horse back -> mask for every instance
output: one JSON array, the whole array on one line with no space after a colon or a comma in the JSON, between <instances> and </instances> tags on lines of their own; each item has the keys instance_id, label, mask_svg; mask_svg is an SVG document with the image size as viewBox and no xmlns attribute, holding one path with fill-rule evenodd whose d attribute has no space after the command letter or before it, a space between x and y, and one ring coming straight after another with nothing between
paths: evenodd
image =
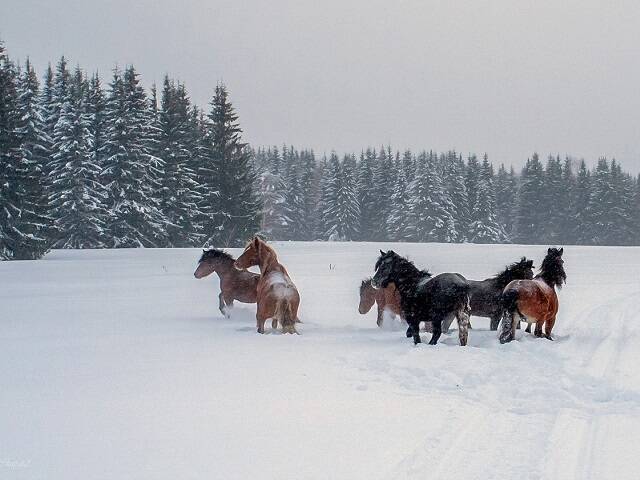
<instances>
[{"instance_id":1,"label":"horse back","mask_svg":"<svg viewBox=\"0 0 640 480\"><path fill-rule=\"evenodd\" d=\"M515 280L511 282L505 287L504 292L516 292L517 296L517 305L520 312L527 318L534 318L540 320L545 320L541 317L555 316L558 310L558 302L557 295L554 289L541 280L535 279L531 280Z\"/></svg>"}]
</instances>

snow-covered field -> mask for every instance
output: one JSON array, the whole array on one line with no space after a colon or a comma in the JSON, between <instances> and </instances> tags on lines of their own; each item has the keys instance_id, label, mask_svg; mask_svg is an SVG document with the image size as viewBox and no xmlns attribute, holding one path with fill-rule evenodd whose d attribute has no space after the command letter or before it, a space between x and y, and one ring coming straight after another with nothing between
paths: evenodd
<instances>
[{"instance_id":1,"label":"snow-covered field","mask_svg":"<svg viewBox=\"0 0 640 480\"><path fill-rule=\"evenodd\" d=\"M302 296L300 336L255 333L254 306L236 306L231 319L224 319L217 309L218 276L197 280L192 277L199 250L53 251L42 262L0 262L0 479L405 479L640 479L640 356L638 248L564 247L568 283L560 293L561 305L553 343L518 331L517 341L500 346L486 319L473 318L468 348L459 347L455 330L434 348L425 344L414 347L397 324L378 330L373 309L366 317L357 313L359 281L371 273L379 248L391 247L434 272L457 271L470 278L485 278L523 255L531 256L538 266L547 248L540 246L507 246L340 243L275 243Z\"/></svg>"}]
</instances>

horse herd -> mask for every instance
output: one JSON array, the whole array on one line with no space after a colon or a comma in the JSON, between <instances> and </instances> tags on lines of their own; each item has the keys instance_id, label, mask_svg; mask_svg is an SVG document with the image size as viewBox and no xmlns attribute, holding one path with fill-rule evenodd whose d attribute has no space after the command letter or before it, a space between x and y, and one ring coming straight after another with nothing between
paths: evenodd
<instances>
[{"instance_id":1,"label":"horse herd","mask_svg":"<svg viewBox=\"0 0 640 480\"><path fill-rule=\"evenodd\" d=\"M375 275L361 282L359 312L365 315L376 303L378 308L377 324L382 327L385 310L401 317L409 325L405 336L420 344L420 323L424 322L426 331L432 334L429 344L435 345L443 331L447 332L453 320L457 320L460 345L466 346L471 315L490 318L490 330L497 330L502 320L502 326L499 336L500 343L511 342L521 321L527 322L526 332L530 332L532 323L536 323L534 335L552 340L551 336L559 306L556 292L566 281L562 248L549 248L536 276L533 271L533 261L523 257L493 277L482 280L469 280L458 273L444 273L433 275L427 271L418 269L412 262L391 250L385 252L381 250L375 265ZM280 325L283 333L298 333L294 325L299 321L297 313L301 297L284 266L280 264L274 249L258 237L254 237L247 245L241 256L236 259L226 252L214 248L204 250L194 274L197 279L216 272L220 278L219 310L228 317L234 300L246 303L257 303L256 319L258 333L264 333L265 322L270 318L274 331ZM259 266L260 274L247 271L251 266Z\"/></svg>"}]
</instances>

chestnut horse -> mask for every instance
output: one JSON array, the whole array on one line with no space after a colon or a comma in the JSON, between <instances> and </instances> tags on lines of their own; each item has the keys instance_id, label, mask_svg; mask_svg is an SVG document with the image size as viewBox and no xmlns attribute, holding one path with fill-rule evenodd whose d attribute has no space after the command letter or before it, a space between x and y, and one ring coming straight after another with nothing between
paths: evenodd
<instances>
[{"instance_id":1,"label":"chestnut horse","mask_svg":"<svg viewBox=\"0 0 640 480\"><path fill-rule=\"evenodd\" d=\"M359 313L364 315L370 311L373 305L377 303L377 323L378 327L382 327L385 308L394 315L400 316L404 320L401 308L401 300L399 291L392 282L386 288L374 289L371 283L371 277L362 281L360 288L360 294Z\"/></svg>"},{"instance_id":2,"label":"chestnut horse","mask_svg":"<svg viewBox=\"0 0 640 480\"><path fill-rule=\"evenodd\" d=\"M284 333L297 333L295 326L300 299L299 294L285 267L279 263L275 251L260 238L256 237L248 243L242 255L234 262L237 268L247 268L258 265L261 273L257 288L257 311L256 316L258 333L264 333L264 324L267 319L272 318L272 329L276 329L279 321Z\"/></svg>"},{"instance_id":3,"label":"chestnut horse","mask_svg":"<svg viewBox=\"0 0 640 480\"><path fill-rule=\"evenodd\" d=\"M502 330L499 339L501 344L512 341L515 336L516 323L521 320L528 323L527 332L530 332L530 323L536 323L535 332L535 337L543 337L543 325L545 326L545 338L552 340L551 333L556 320L559 304L555 288L561 288L566 281L566 274L563 266L564 262L562 258L563 248L549 248L546 256L541 265L539 273L531 280L516 280L509 283L505 288L502 295L502 302L504 310Z\"/></svg>"},{"instance_id":4,"label":"chestnut horse","mask_svg":"<svg viewBox=\"0 0 640 480\"><path fill-rule=\"evenodd\" d=\"M200 279L209 275L214 272L218 274L220 280L219 309L228 319L230 315L230 310L233 306L234 299L244 303L256 303L257 288L260 275L244 270L237 269L234 265L235 260L229 253L213 248L208 250L204 250L194 274L195 278Z\"/></svg>"}]
</instances>

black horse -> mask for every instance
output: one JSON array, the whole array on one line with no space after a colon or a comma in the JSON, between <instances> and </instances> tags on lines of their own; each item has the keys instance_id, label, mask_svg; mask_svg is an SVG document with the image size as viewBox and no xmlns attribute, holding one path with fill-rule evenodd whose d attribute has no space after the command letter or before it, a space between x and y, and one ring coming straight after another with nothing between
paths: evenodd
<instances>
[{"instance_id":1,"label":"black horse","mask_svg":"<svg viewBox=\"0 0 640 480\"><path fill-rule=\"evenodd\" d=\"M470 302L471 310L471 315L490 318L490 330L496 331L499 325L503 312L501 297L504 289L512 280L529 280L533 278L533 261L522 257L520 261L508 265L505 270L493 277L480 281L472 280L468 280L471 298ZM452 320L447 324L443 325L443 330L447 331Z\"/></svg>"},{"instance_id":2,"label":"black horse","mask_svg":"<svg viewBox=\"0 0 640 480\"><path fill-rule=\"evenodd\" d=\"M413 263L390 250L384 253L381 249L381 254L375 265L375 274L372 280L373 288L384 288L393 281L400 292L402 307L408 326L407 337L413 337L415 345L420 343L419 326L420 321L432 323L432 336L428 344L435 345L442 333L442 324L456 317L458 322L460 345L465 346L467 342L470 311L470 302L469 284L462 275L455 273L444 273L432 277L429 273L418 269Z\"/></svg>"}]
</instances>

